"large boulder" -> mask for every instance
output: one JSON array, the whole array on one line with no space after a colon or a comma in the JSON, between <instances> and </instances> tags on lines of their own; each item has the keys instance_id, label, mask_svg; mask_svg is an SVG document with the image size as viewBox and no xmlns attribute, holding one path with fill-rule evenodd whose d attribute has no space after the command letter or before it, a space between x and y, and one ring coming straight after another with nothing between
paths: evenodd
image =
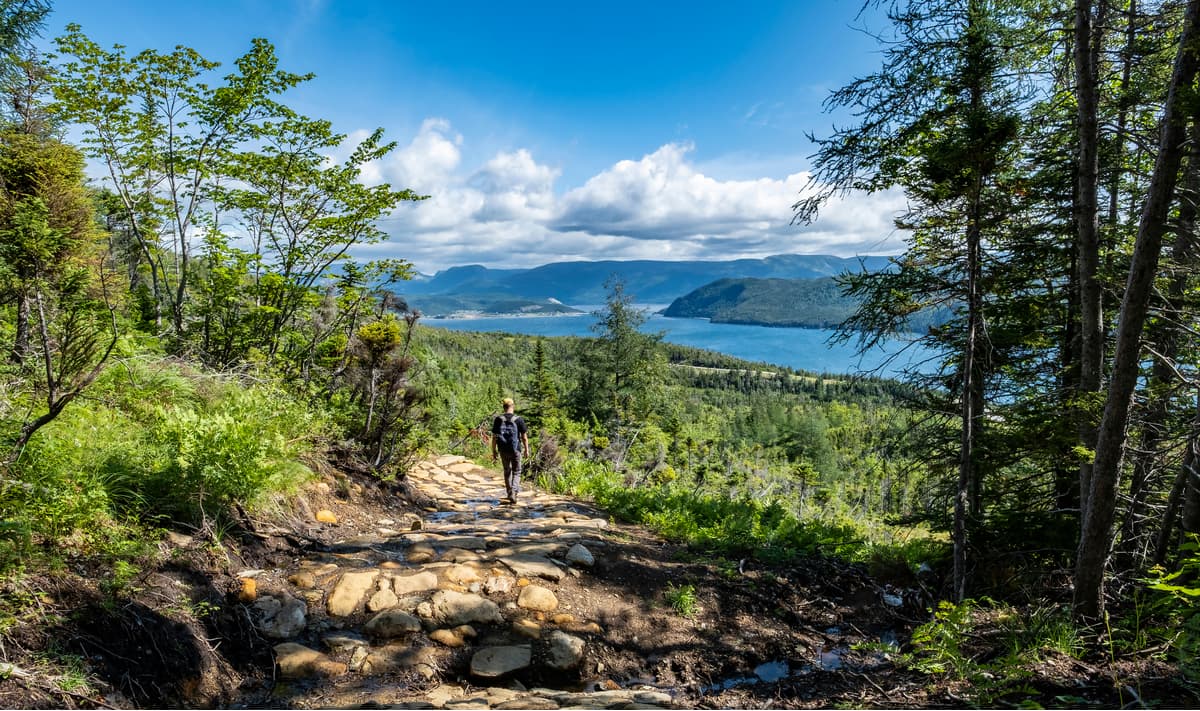
<instances>
[{"instance_id":1,"label":"large boulder","mask_svg":"<svg viewBox=\"0 0 1200 711\"><path fill-rule=\"evenodd\" d=\"M389 609L379 613L364 625L364 631L374 637L387 638L392 638L407 634L421 631L422 627L420 620L412 615L397 609Z\"/></svg>"},{"instance_id":2,"label":"large boulder","mask_svg":"<svg viewBox=\"0 0 1200 711\"><path fill-rule=\"evenodd\" d=\"M430 598L429 614L432 619L445 626L449 626L474 623L484 623L501 624L504 619L496 603L474 594L464 593L448 590L439 590Z\"/></svg>"},{"instance_id":3,"label":"large boulder","mask_svg":"<svg viewBox=\"0 0 1200 711\"><path fill-rule=\"evenodd\" d=\"M372 587L379 574L378 569L359 572L348 572L342 575L329 596L327 603L328 613L332 616L346 616L352 614Z\"/></svg>"}]
</instances>

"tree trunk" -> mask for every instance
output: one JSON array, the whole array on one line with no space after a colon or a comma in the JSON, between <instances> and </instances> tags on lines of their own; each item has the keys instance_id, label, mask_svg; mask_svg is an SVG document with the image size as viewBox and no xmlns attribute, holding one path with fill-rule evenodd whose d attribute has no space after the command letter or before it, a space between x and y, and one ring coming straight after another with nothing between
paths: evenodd
<instances>
[{"instance_id":1,"label":"tree trunk","mask_svg":"<svg viewBox=\"0 0 1200 711\"><path fill-rule=\"evenodd\" d=\"M19 289L16 298L16 314L14 338L10 359L12 363L19 366L24 365L30 353L30 298L24 289Z\"/></svg>"},{"instance_id":2,"label":"tree trunk","mask_svg":"<svg viewBox=\"0 0 1200 711\"><path fill-rule=\"evenodd\" d=\"M1077 422L1080 444L1089 450L1095 447L1096 431L1088 405L1093 393L1100 393L1104 355L1102 297L1099 277L1100 250L1098 194L1099 182L1098 65L1103 33L1101 27L1108 3L1102 0L1095 7L1096 18L1094 23L1092 0L1077 0L1075 8L1074 49L1077 111L1076 124L1078 145L1074 215L1076 236L1080 315L1079 410ZM1086 509L1090 488L1091 462L1080 466L1081 505Z\"/></svg>"},{"instance_id":3,"label":"tree trunk","mask_svg":"<svg viewBox=\"0 0 1200 711\"><path fill-rule=\"evenodd\" d=\"M975 449L978 438L977 428L982 418L982 391L977 362L980 338L982 299L980 293L980 235L977 194L972 201L972 218L967 230L967 293L968 315L963 353L961 407L961 432L959 473L955 496L953 534L954 541L954 599L959 602L966 600L968 564L972 523L980 514L980 494Z\"/></svg>"},{"instance_id":4,"label":"tree trunk","mask_svg":"<svg viewBox=\"0 0 1200 711\"><path fill-rule=\"evenodd\" d=\"M1200 38L1200 0L1190 0L1165 106L1159 151L1140 221L1119 319L1114 365L1097 440L1096 453L1085 502L1076 565L1073 611L1078 620L1098 621L1104 609L1103 589L1104 571L1112 541L1112 527L1130 407L1139 374L1141 337L1183 154L1186 134L1184 95L1197 73L1196 41Z\"/></svg>"}]
</instances>

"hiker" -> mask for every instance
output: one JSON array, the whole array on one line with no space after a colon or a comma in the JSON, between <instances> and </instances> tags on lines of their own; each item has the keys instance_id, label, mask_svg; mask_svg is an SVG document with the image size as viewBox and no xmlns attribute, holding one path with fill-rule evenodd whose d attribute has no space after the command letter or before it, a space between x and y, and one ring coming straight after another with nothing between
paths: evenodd
<instances>
[{"instance_id":1,"label":"hiker","mask_svg":"<svg viewBox=\"0 0 1200 711\"><path fill-rule=\"evenodd\" d=\"M522 469L522 456L528 458L530 450L528 439L526 421L520 416L515 414L515 406L512 398L504 398L502 402L504 413L495 418L492 427L492 461L495 463L498 453L503 464L504 479L508 502L515 504L520 488L520 476Z\"/></svg>"}]
</instances>

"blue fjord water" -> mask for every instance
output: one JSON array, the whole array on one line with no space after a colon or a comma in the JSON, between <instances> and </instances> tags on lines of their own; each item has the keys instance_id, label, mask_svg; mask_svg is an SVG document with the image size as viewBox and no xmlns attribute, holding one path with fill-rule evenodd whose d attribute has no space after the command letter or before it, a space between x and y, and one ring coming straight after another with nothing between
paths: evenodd
<instances>
[{"instance_id":1,"label":"blue fjord water","mask_svg":"<svg viewBox=\"0 0 1200 711\"><path fill-rule=\"evenodd\" d=\"M817 373L846 374L879 369L875 374L884 377L895 377L906 367L927 355L904 341L894 341L882 348L858 356L854 342L831 345L828 341L833 332L827 329L788 328L712 323L706 319L670 318L654 313L663 306L643 305L647 318L642 330L649 333L662 332L667 342L713 350L747 360L769 363ZM598 307L576 306L588 312L582 315L517 317L509 316L422 320L424 325L461 331L496 332L549 336L595 336L591 328L597 319L590 313Z\"/></svg>"}]
</instances>

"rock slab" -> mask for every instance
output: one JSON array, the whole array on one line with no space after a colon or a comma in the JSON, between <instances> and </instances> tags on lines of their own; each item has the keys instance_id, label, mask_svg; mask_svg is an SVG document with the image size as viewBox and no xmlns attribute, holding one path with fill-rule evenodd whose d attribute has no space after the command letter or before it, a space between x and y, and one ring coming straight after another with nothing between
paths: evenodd
<instances>
[{"instance_id":1,"label":"rock slab","mask_svg":"<svg viewBox=\"0 0 1200 711\"><path fill-rule=\"evenodd\" d=\"M484 678L497 678L529 667L532 661L532 648L528 645L518 645L516 646L501 646L482 649L473 656L471 662L471 672L476 676Z\"/></svg>"}]
</instances>

